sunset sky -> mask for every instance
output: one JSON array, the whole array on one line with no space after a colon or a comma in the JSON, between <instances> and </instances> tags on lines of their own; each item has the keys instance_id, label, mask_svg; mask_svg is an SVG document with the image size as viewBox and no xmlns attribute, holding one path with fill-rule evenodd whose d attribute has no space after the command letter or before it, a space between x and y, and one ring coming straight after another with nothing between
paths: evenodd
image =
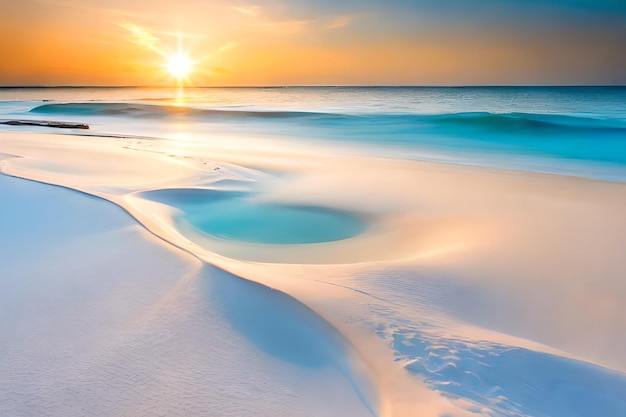
<instances>
[{"instance_id":1,"label":"sunset sky","mask_svg":"<svg viewBox=\"0 0 626 417\"><path fill-rule=\"evenodd\" d=\"M181 48L193 62L193 68L185 83L198 86L287 85L531 85L626 84L626 1L620 0L293 0L223 1L217 0L22 0L3 2L0 17L0 85L173 85L177 82L166 69L167 60Z\"/></svg>"}]
</instances>

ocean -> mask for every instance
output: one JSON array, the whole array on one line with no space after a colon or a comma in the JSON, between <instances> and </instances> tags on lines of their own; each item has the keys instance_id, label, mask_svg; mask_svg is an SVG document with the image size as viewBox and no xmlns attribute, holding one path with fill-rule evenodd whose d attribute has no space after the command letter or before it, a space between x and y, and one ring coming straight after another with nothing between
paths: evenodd
<instances>
[{"instance_id":1,"label":"ocean","mask_svg":"<svg viewBox=\"0 0 626 417\"><path fill-rule=\"evenodd\" d=\"M626 87L474 87L452 88L402 87L287 87L253 88L61 88L0 88L0 119L40 119L90 124L92 133L130 135L188 141L210 142L223 141L232 136L243 136L262 146L263 141L282 142L288 147L297 144L315 144L333 150L389 157L472 165L578 176L623 182L626 178ZM0 125L1 130L51 130L44 127L16 127Z\"/></svg>"}]
</instances>

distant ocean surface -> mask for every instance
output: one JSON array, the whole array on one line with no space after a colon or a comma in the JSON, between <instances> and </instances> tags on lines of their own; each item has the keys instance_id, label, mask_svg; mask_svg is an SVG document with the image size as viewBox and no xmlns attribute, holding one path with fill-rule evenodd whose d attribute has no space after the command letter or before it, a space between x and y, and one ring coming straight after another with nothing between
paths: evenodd
<instances>
[{"instance_id":1,"label":"distant ocean surface","mask_svg":"<svg viewBox=\"0 0 626 417\"><path fill-rule=\"evenodd\" d=\"M88 123L93 134L122 134L195 141L227 141L231 135L243 136L253 141L284 141L286 148L295 144L315 144L338 150L389 157L433 161L570 175L616 181L626 181L626 87L481 87L447 88L393 87L287 87L283 88L76 88L0 88L0 119L31 119ZM2 131L42 131L64 133L51 128L0 125Z\"/></svg>"}]
</instances>

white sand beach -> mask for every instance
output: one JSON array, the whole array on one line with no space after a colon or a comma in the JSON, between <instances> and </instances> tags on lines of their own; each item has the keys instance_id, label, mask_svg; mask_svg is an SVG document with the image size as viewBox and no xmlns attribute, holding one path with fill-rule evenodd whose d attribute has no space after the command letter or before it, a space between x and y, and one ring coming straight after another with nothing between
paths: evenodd
<instances>
[{"instance_id":1,"label":"white sand beach","mask_svg":"<svg viewBox=\"0 0 626 417\"><path fill-rule=\"evenodd\" d=\"M244 140L226 146L170 140L0 132L0 183L2 335L0 374L0 413L7 415L214 415L296 416L443 416L528 414L566 416L583 407L614 415L626 411L625 305L626 235L626 186L622 183L559 176L340 154L298 147L245 150ZM241 201L273 207L316 207L355 217L366 229L347 239L316 243L276 244L231 240L200 231L183 209L190 196L209 205L231 192L244 193Z\"/></svg>"},{"instance_id":2,"label":"white sand beach","mask_svg":"<svg viewBox=\"0 0 626 417\"><path fill-rule=\"evenodd\" d=\"M324 322L278 292L244 281L209 266L151 235L119 208L102 200L61 188L0 175L0 189L2 193L2 319L0 413L7 416L161 415L273 415L286 408L301 416L370 415L351 380L336 366L347 354L341 342L327 337ZM298 353L293 354L277 345L276 336L288 338Z\"/></svg>"}]
</instances>

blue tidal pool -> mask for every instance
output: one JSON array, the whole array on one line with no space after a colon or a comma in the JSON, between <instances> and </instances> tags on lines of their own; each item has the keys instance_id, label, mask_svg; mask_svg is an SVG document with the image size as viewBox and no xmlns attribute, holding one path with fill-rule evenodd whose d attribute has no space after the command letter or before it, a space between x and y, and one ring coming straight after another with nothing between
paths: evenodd
<instances>
[{"instance_id":1,"label":"blue tidal pool","mask_svg":"<svg viewBox=\"0 0 626 417\"><path fill-rule=\"evenodd\" d=\"M173 189L154 191L143 193L143 197L170 205L182 211L185 219L193 226L203 232L216 237L234 241L269 244L296 244L329 242L353 237L364 231L366 225L358 216L342 211L319 207L294 205L270 204L257 202L247 193L193 189Z\"/></svg>"}]
</instances>

